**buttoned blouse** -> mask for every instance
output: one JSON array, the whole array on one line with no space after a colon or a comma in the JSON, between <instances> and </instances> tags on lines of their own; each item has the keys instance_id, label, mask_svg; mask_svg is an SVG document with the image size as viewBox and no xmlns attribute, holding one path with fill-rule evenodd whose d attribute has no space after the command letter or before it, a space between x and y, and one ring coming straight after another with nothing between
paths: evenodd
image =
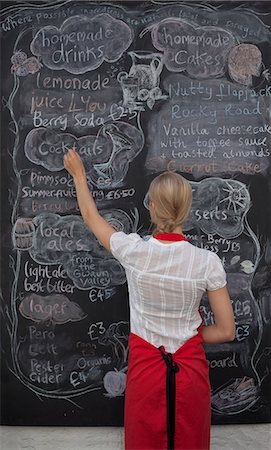
<instances>
[{"instance_id":1,"label":"buttoned blouse","mask_svg":"<svg viewBox=\"0 0 271 450\"><path fill-rule=\"evenodd\" d=\"M165 244L152 237L147 240L142 238L136 233L126 234L122 231L111 234L110 245L113 256L121 263L125 270L128 284L130 312L130 330L156 347L163 345L167 351L173 353L189 339L197 334L197 330L202 321L199 311L199 307L202 296L206 290L210 291L222 288L226 285L226 274L220 259L216 254L208 250L199 248L186 241L179 241Z\"/></svg>"}]
</instances>

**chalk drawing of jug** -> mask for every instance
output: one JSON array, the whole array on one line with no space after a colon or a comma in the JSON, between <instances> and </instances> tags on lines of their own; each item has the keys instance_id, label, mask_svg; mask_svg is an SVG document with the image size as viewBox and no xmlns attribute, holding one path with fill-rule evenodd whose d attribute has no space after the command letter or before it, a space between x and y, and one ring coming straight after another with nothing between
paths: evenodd
<instances>
[{"instance_id":1,"label":"chalk drawing of jug","mask_svg":"<svg viewBox=\"0 0 271 450\"><path fill-rule=\"evenodd\" d=\"M144 89L150 90L154 88L159 86L160 80L160 76L163 66L163 55L158 53L152 53L145 51L138 51L136 52L132 51L128 53L132 59L132 65L128 74L129 78L137 79L138 88L139 90Z\"/></svg>"}]
</instances>

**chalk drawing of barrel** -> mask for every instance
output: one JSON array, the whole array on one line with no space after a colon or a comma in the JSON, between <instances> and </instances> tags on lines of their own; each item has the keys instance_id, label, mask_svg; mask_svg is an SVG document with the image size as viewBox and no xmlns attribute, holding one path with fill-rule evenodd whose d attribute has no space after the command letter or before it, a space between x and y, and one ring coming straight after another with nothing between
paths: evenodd
<instances>
[{"instance_id":1,"label":"chalk drawing of barrel","mask_svg":"<svg viewBox=\"0 0 271 450\"><path fill-rule=\"evenodd\" d=\"M12 238L14 249L21 250L28 250L32 248L33 242L33 238L35 230L35 227L32 219L30 218L18 218L15 224L13 229Z\"/></svg>"}]
</instances>

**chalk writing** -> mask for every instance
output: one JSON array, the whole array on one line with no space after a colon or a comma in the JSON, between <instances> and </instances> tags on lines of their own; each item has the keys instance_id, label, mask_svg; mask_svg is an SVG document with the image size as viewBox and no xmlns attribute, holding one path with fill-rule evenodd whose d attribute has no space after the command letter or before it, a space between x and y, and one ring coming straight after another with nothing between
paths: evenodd
<instances>
[{"instance_id":1,"label":"chalk writing","mask_svg":"<svg viewBox=\"0 0 271 450\"><path fill-rule=\"evenodd\" d=\"M63 158L69 148L75 148L83 160L89 188L101 214L117 231L136 232L143 236L150 235L146 192L153 177L165 170L177 171L189 179L193 192L192 211L183 229L191 244L216 253L220 257L227 274L227 283L236 322L236 335L233 342L217 345L205 345L212 381L212 409L214 416L227 416L227 421L243 420L243 414L270 416L262 387L269 374L266 361L270 354L267 333L271 318L270 245L267 237L269 226L268 211L271 132L270 119L271 95L269 58L271 19L264 2L240 5L188 4L173 2L138 2L137 8L130 2L99 3L59 0L52 2L46 1L41 5L1 6L1 37L3 49L1 75L3 82L2 107L3 151L5 162L2 191L8 193L6 214L3 218L3 295L1 301L4 329L4 369L12 372L10 385L5 385L7 396L19 380L24 385L29 407L26 412L19 404L3 418L18 416L17 423L30 423L31 397L59 399L57 415L60 424L74 424L75 416L67 414L63 400L86 409L81 416L82 424L87 416L92 424L123 425L116 412L125 392L129 329L125 270L91 233L81 219L73 180L64 169ZM215 319L205 294L199 310L205 325L214 325ZM41 421L48 421L47 402L41 412ZM99 407L108 402L108 408Z\"/></svg>"},{"instance_id":2,"label":"chalk writing","mask_svg":"<svg viewBox=\"0 0 271 450\"><path fill-rule=\"evenodd\" d=\"M270 130L266 100L270 98L269 89L264 89L257 96L249 89L237 89L227 82L221 82L217 80L194 82L181 75L170 75L166 81L166 90L168 91L170 100L164 104L158 114L153 114L148 126L148 136L149 150L146 162L146 168L151 172L157 172L161 170L171 169L193 174L197 178L205 174L213 174L239 172L246 174L265 173L269 167L270 147Z\"/></svg>"},{"instance_id":3,"label":"chalk writing","mask_svg":"<svg viewBox=\"0 0 271 450\"><path fill-rule=\"evenodd\" d=\"M50 26L45 27L38 32L34 38L30 47L33 54L42 56L43 62L46 66L54 70L65 69L70 72L76 74L83 73L97 68L102 64L103 60L110 61L116 61L129 46L132 39L132 34L130 28L123 22L115 19L108 14L101 14L92 19L81 16L76 16L66 19L61 28Z\"/></svg>"},{"instance_id":4,"label":"chalk writing","mask_svg":"<svg viewBox=\"0 0 271 450\"><path fill-rule=\"evenodd\" d=\"M41 128L31 130L27 136L25 142L25 152L30 161L36 164L41 165L52 171L58 171L63 169L63 156L71 148L75 148L85 163L87 173L92 183L100 187L114 187L120 184L129 169L129 164L143 148L143 137L141 132L137 128L123 122L118 122L118 124L105 125L99 131L97 136L88 136L77 139L72 134L64 134L60 135L53 131Z\"/></svg>"},{"instance_id":5,"label":"chalk writing","mask_svg":"<svg viewBox=\"0 0 271 450\"><path fill-rule=\"evenodd\" d=\"M82 320L85 316L80 307L80 306L73 302L70 302L68 298L63 295L58 294L51 296L40 296L35 294L31 294L24 299L21 303L19 308L22 315L27 318L38 322L50 320L56 323L65 323L69 321L75 321Z\"/></svg>"},{"instance_id":6,"label":"chalk writing","mask_svg":"<svg viewBox=\"0 0 271 450\"><path fill-rule=\"evenodd\" d=\"M152 40L155 47L159 50L165 52L165 64L170 71L179 72L186 71L191 77L200 78L216 77L224 74L227 55L235 42L234 36L226 30L213 28L195 27L191 24L181 19L165 19L152 29Z\"/></svg>"}]
</instances>

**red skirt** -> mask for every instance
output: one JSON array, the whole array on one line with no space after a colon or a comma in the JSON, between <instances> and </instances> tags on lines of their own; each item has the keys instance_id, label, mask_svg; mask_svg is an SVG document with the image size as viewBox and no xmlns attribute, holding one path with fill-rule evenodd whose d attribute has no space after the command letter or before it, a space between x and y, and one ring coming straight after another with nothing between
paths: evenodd
<instances>
[{"instance_id":1,"label":"red skirt","mask_svg":"<svg viewBox=\"0 0 271 450\"><path fill-rule=\"evenodd\" d=\"M210 448L210 434L211 412L209 369L204 350L202 337L199 327L198 334L190 339L173 354L167 353L163 347L158 348L131 332L129 340L129 355L127 381L125 397L125 416L124 420L125 434L125 450L152 450L156 449L163 450L169 449L180 450L206 450ZM175 406L169 399L175 396Z\"/></svg>"}]
</instances>

